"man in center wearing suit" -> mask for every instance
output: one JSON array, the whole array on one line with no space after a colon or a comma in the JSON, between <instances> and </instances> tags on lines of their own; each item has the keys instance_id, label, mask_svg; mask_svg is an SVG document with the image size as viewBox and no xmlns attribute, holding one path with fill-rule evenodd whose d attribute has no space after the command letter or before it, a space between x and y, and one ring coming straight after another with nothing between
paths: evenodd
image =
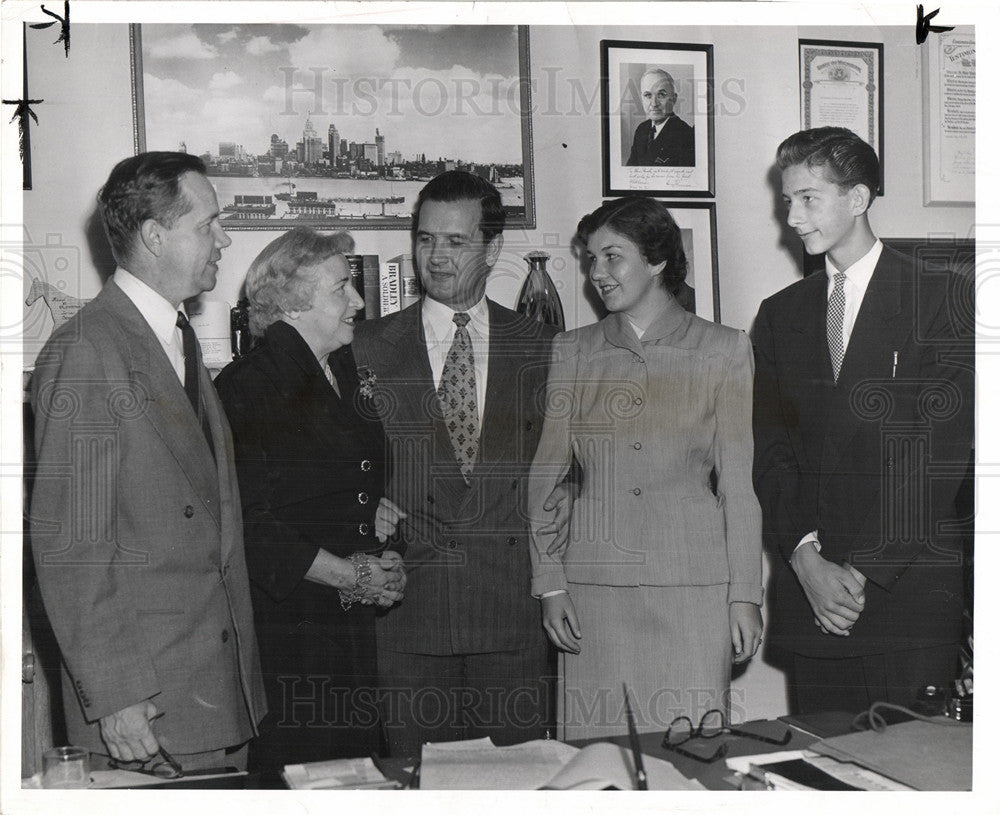
<instances>
[{"instance_id":1,"label":"man in center wearing suit","mask_svg":"<svg viewBox=\"0 0 1000 815\"><path fill-rule=\"evenodd\" d=\"M150 152L125 159L115 166L99 196L101 216L119 267L95 299L54 333L39 356L32 381L37 471L31 506L31 535L39 585L64 663L63 687L69 742L116 760L164 763L161 747L185 770L246 764L246 745L266 711L243 545L242 518L230 431L184 309L183 302L215 287L222 250L232 243L220 225L217 199L201 159L184 153Z\"/></svg>"},{"instance_id":2,"label":"man in center wearing suit","mask_svg":"<svg viewBox=\"0 0 1000 815\"><path fill-rule=\"evenodd\" d=\"M626 166L662 166L695 167L694 129L674 113L677 96L673 77L663 69L654 68L646 71L640 79L640 91L643 106L649 118L637 127Z\"/></svg>"},{"instance_id":3,"label":"man in center wearing suit","mask_svg":"<svg viewBox=\"0 0 1000 815\"><path fill-rule=\"evenodd\" d=\"M501 253L505 215L498 190L482 178L460 170L440 174L420 191L413 220L414 259L425 295L420 302L398 313L358 324L353 347L362 375L375 377L375 397L391 448L393 472L387 495L410 516L400 525L408 574L407 597L377 623L378 660L386 730L392 755L419 755L421 743L487 736L500 745L540 737L548 720L548 647L530 588L529 542L525 508L528 470L539 439L552 329L486 299L486 279Z\"/></svg>"},{"instance_id":4,"label":"man in center wearing suit","mask_svg":"<svg viewBox=\"0 0 1000 815\"><path fill-rule=\"evenodd\" d=\"M763 301L752 332L756 355L754 422L755 484L763 511L765 539L786 562L777 567L770 641L790 655L790 699L793 712L861 711L877 700L909 705L924 685L946 686L957 674L963 605L960 542L956 533L955 495L968 466L973 436L974 384L973 298L969 282L946 269L924 267L883 245L874 235L867 216L879 182L879 162L872 147L844 128L820 128L791 135L777 150L788 220L810 254L826 253L824 268Z\"/></svg>"}]
</instances>

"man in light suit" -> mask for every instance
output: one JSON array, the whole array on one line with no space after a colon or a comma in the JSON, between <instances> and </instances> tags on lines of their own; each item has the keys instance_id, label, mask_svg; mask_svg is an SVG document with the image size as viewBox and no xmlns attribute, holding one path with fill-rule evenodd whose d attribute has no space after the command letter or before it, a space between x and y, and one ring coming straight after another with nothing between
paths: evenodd
<instances>
[{"instance_id":1,"label":"man in light suit","mask_svg":"<svg viewBox=\"0 0 1000 815\"><path fill-rule=\"evenodd\" d=\"M867 214L879 182L879 162L871 146L845 128L820 128L791 135L777 150L789 222L811 254L825 253L827 267L763 301L753 331L756 359L754 422L755 440L755 484L763 511L765 538L787 562L775 574L777 607L772 614L771 642L791 654L790 695L794 712L861 711L877 700L910 705L920 687L946 685L956 676L963 604L960 548L955 525L955 496L969 460L973 436L974 383L973 298L969 282L949 271L926 268L884 246L873 234Z\"/></svg>"},{"instance_id":2,"label":"man in light suit","mask_svg":"<svg viewBox=\"0 0 1000 815\"><path fill-rule=\"evenodd\" d=\"M677 96L672 76L662 69L656 68L646 71L640 79L640 90L643 106L649 118L637 127L626 166L662 166L695 167L694 129L674 113Z\"/></svg>"},{"instance_id":3,"label":"man in light suit","mask_svg":"<svg viewBox=\"0 0 1000 815\"><path fill-rule=\"evenodd\" d=\"M63 657L65 706L69 741L119 761L165 761L161 747L185 770L208 766L245 765L246 746L266 710L251 610L231 434L183 308L184 301L214 287L222 250L231 243L220 225L218 204L201 159L182 153L152 152L125 159L113 169L99 196L101 216L119 268L94 300L54 333L38 357L32 383L37 469L31 509L31 537L39 585Z\"/></svg>"},{"instance_id":4,"label":"man in light suit","mask_svg":"<svg viewBox=\"0 0 1000 815\"><path fill-rule=\"evenodd\" d=\"M528 472L542 426L543 395L553 330L486 299L486 279L501 253L504 212L498 191L486 181L467 172L453 171L438 176L423 188L416 203L413 234L415 262L425 294L420 302L391 316L358 324L353 347L360 370L375 377L375 396L391 447L393 474L387 495L410 516L400 526L408 572L407 597L377 622L378 654L386 730L392 755L418 755L422 742L488 736L501 745L542 736L548 718L545 682L549 652L530 590L530 569L525 501Z\"/></svg>"}]
</instances>

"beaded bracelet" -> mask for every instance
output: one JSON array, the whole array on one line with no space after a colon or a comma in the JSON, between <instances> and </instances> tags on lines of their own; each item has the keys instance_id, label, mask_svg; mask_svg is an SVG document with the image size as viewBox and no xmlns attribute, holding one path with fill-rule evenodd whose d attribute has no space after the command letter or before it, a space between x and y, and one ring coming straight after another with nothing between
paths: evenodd
<instances>
[{"instance_id":1,"label":"beaded bracelet","mask_svg":"<svg viewBox=\"0 0 1000 815\"><path fill-rule=\"evenodd\" d=\"M343 610L347 612L354 603L362 600L364 596L364 587L372 582L372 573L371 566L366 555L357 551L347 558L353 564L355 577L353 586L349 591L339 590L340 602Z\"/></svg>"}]
</instances>

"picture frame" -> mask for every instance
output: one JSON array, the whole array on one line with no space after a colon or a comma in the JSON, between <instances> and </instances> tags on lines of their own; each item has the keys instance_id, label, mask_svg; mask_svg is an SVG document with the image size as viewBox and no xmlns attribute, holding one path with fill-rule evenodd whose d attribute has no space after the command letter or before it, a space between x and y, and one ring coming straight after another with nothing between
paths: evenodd
<instances>
[{"instance_id":1,"label":"picture frame","mask_svg":"<svg viewBox=\"0 0 1000 815\"><path fill-rule=\"evenodd\" d=\"M217 191L226 230L282 230L298 226L335 230L410 229L417 193L431 177L450 169L467 169L489 179L500 190L510 228L535 228L529 29L524 25L438 27L323 24L307 25L130 25L134 151L186 149L208 159L209 176ZM440 58L451 47L466 62L482 59L482 77L452 77ZM392 62L405 52L407 65Z\"/></svg>"},{"instance_id":2,"label":"picture frame","mask_svg":"<svg viewBox=\"0 0 1000 815\"><path fill-rule=\"evenodd\" d=\"M709 44L665 43L613 40L602 40L600 44L601 82L603 195L608 196L642 194L660 197L714 197L715 186L713 45Z\"/></svg>"},{"instance_id":3,"label":"picture frame","mask_svg":"<svg viewBox=\"0 0 1000 815\"><path fill-rule=\"evenodd\" d=\"M716 214L715 202L694 202L664 201L671 214L681 231L683 245L688 263L688 272L685 284L694 289L694 312L697 316L716 322L721 322Z\"/></svg>"},{"instance_id":4,"label":"picture frame","mask_svg":"<svg viewBox=\"0 0 1000 815\"><path fill-rule=\"evenodd\" d=\"M844 127L853 131L873 147L880 160L880 174L877 195L884 195L884 150L883 133L884 111L883 44L834 40L799 39L799 81L801 129L805 130L827 126Z\"/></svg>"},{"instance_id":5,"label":"picture frame","mask_svg":"<svg viewBox=\"0 0 1000 815\"><path fill-rule=\"evenodd\" d=\"M923 175L924 205L975 205L976 72L975 31L968 27L958 27L954 30L943 32L928 40L921 49L921 82L923 113Z\"/></svg>"}]
</instances>

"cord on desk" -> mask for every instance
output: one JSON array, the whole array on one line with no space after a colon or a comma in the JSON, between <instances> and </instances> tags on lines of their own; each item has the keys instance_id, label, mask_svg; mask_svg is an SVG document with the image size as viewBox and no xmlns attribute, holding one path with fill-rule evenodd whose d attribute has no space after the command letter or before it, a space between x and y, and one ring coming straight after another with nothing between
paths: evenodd
<instances>
[{"instance_id":1,"label":"cord on desk","mask_svg":"<svg viewBox=\"0 0 1000 815\"><path fill-rule=\"evenodd\" d=\"M867 727L876 732L884 732L888 725L883 717L879 714L877 710L892 710L903 713L917 720L932 724L946 726L962 726L968 724L945 717L933 717L920 714L900 705L884 702L874 702L868 710L861 713L853 720L852 727L857 730L863 730Z\"/></svg>"}]
</instances>

